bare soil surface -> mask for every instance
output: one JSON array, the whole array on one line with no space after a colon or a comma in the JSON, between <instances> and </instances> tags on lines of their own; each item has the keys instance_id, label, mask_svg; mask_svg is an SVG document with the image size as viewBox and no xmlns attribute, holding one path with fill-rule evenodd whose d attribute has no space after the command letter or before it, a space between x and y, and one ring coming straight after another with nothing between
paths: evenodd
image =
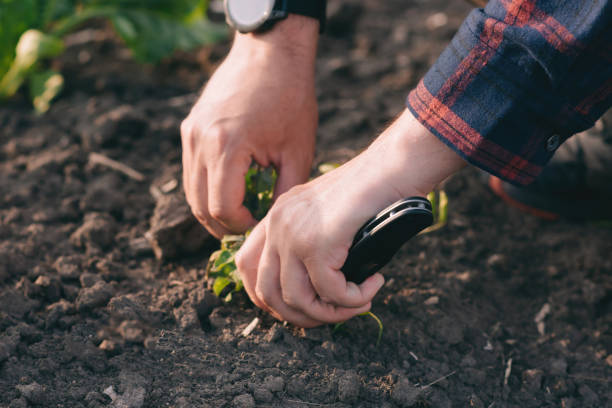
<instances>
[{"instance_id":1,"label":"bare soil surface","mask_svg":"<svg viewBox=\"0 0 612 408\"><path fill-rule=\"evenodd\" d=\"M206 79L230 45L223 44L191 54L181 54L155 68L132 63L127 54L103 26L92 27L71 37L66 55L52 63L66 74L66 89L46 116L34 116L24 94L0 109L0 407L112 407L598 407L612 406L612 230L600 225L542 221L505 206L488 191L476 169L465 170L448 182L450 222L445 228L413 239L383 271L387 281L372 309L383 320L385 334L376 348L377 326L370 318L356 318L334 333L331 327L304 330L273 321L241 295L225 305L206 289L205 264L217 244L191 219L180 189L180 125ZM321 42L318 87L321 114L317 162L348 159L365 146L403 109L404 98L444 47L470 9L464 1L380 0L330 1L330 29ZM128 176L99 157L113 159L139 172ZM256 316L261 321L247 337L241 333Z\"/></svg>"}]
</instances>

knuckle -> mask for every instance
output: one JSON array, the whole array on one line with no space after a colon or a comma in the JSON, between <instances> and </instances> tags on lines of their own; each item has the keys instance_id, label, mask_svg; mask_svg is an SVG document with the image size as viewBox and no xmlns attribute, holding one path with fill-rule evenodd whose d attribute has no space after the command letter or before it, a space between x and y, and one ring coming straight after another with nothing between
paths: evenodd
<instances>
[{"instance_id":1,"label":"knuckle","mask_svg":"<svg viewBox=\"0 0 612 408\"><path fill-rule=\"evenodd\" d=\"M230 133L226 130L225 126L219 124L215 124L207 129L206 134L207 146L216 151L221 152L226 150L230 144L231 140Z\"/></svg>"},{"instance_id":2,"label":"knuckle","mask_svg":"<svg viewBox=\"0 0 612 408\"><path fill-rule=\"evenodd\" d=\"M208 215L206 212L199 208L194 208L192 205L191 209L193 216L199 220L206 220L208 216Z\"/></svg>"},{"instance_id":3,"label":"knuckle","mask_svg":"<svg viewBox=\"0 0 612 408\"><path fill-rule=\"evenodd\" d=\"M193 127L192 126L192 122L189 117L188 117L181 122L180 127L180 133L182 138L185 139L191 137L193 132L192 131Z\"/></svg>"},{"instance_id":4,"label":"knuckle","mask_svg":"<svg viewBox=\"0 0 612 408\"><path fill-rule=\"evenodd\" d=\"M294 308L299 308L299 302L295 297L290 295L290 294L283 293L282 296L282 301L287 305Z\"/></svg>"}]
</instances>

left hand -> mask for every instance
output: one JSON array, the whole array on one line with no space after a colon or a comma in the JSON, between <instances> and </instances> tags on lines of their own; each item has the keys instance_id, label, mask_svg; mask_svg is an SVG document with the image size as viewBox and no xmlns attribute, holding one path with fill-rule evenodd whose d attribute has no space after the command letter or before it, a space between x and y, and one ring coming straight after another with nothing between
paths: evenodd
<instances>
[{"instance_id":1,"label":"left hand","mask_svg":"<svg viewBox=\"0 0 612 408\"><path fill-rule=\"evenodd\" d=\"M381 274L375 274L359 285L347 281L340 270L346 258L355 233L370 218L379 211L399 199L416 195L424 196L440 181L463 165L463 161L412 117L410 112L406 112L365 151L354 159L337 169L303 185L297 186L280 196L268 214L253 231L237 255L236 262L247 292L254 303L280 320L286 320L302 327L310 327L347 320L370 309L372 299L385 282Z\"/></svg>"}]
</instances>

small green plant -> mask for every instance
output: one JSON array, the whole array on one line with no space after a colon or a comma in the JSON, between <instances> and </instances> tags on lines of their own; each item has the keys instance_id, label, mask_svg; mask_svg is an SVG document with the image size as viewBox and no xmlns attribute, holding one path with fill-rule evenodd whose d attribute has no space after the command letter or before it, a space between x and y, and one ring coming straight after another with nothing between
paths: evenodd
<instances>
[{"instance_id":1,"label":"small green plant","mask_svg":"<svg viewBox=\"0 0 612 408\"><path fill-rule=\"evenodd\" d=\"M382 322L380 318L376 315L370 311L358 315L361 316L366 316L372 318L377 323L378 327L378 334L377 338L376 347L378 347L379 346L382 339L382 336L384 327ZM341 329L345 324L347 322L340 322L335 325L333 329L334 333Z\"/></svg>"},{"instance_id":2,"label":"small green plant","mask_svg":"<svg viewBox=\"0 0 612 408\"><path fill-rule=\"evenodd\" d=\"M232 300L232 294L240 291L244 288L235 263L235 256L247 237L249 232L244 235L226 235L221 242L221 248L210 256L207 268L207 275L214 278L213 291L216 295L228 302ZM244 204L257 220L261 220L271 207L277 175L273 167L263 168L256 164L250 167L245 177L245 184L246 188Z\"/></svg>"},{"instance_id":3,"label":"small green plant","mask_svg":"<svg viewBox=\"0 0 612 408\"><path fill-rule=\"evenodd\" d=\"M243 284L240 278L235 262L235 255L238 251L246 239L246 235L226 235L221 242L221 248L210 256L207 271L207 275L214 278L213 291L218 297L223 297L226 302L232 301L232 294L243 289Z\"/></svg>"},{"instance_id":4,"label":"small green plant","mask_svg":"<svg viewBox=\"0 0 612 408\"><path fill-rule=\"evenodd\" d=\"M433 225L425 229L422 233L432 232L441 228L446 225L448 218L448 199L447 195L444 190L440 189L439 190L435 190L429 193L427 197L430 202L431 202L434 221Z\"/></svg>"},{"instance_id":5,"label":"small green plant","mask_svg":"<svg viewBox=\"0 0 612 408\"><path fill-rule=\"evenodd\" d=\"M251 211L255 219L260 220L264 218L272 204L274 189L277 177L276 171L273 167L263 168L258 165L252 165L245 176L245 181L246 187L244 203L245 207Z\"/></svg>"},{"instance_id":6,"label":"small green plant","mask_svg":"<svg viewBox=\"0 0 612 408\"><path fill-rule=\"evenodd\" d=\"M33 105L38 112L46 112L52 99L59 94L63 85L63 78L59 72L49 69L44 60L60 55L64 49L64 37L87 21L94 19L109 21L117 34L131 50L136 60L153 63L179 49L188 50L200 45L218 41L226 35L225 27L210 23L206 18L207 0L0 0L0 100L8 99L15 94L24 83L28 84Z\"/></svg>"}]
</instances>

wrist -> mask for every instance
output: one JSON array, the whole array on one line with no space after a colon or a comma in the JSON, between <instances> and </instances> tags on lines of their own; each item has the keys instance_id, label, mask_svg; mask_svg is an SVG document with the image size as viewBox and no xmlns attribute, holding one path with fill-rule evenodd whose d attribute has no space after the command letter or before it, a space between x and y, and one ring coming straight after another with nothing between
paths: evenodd
<instances>
[{"instance_id":1,"label":"wrist","mask_svg":"<svg viewBox=\"0 0 612 408\"><path fill-rule=\"evenodd\" d=\"M388 177L389 185L403 197L418 195L425 196L444 180L465 166L465 161L442 142L416 119L409 110L405 110L403 114L385 131L372 147L379 143L383 146L386 155L385 164L388 169Z\"/></svg>"},{"instance_id":2,"label":"wrist","mask_svg":"<svg viewBox=\"0 0 612 408\"><path fill-rule=\"evenodd\" d=\"M288 58L302 64L307 63L311 63L313 68L316 57L317 46L319 34L319 22L313 18L292 14L285 19L276 23L270 30L264 32L244 33L236 32L233 46L231 52L245 53L254 54L263 58Z\"/></svg>"}]
</instances>

